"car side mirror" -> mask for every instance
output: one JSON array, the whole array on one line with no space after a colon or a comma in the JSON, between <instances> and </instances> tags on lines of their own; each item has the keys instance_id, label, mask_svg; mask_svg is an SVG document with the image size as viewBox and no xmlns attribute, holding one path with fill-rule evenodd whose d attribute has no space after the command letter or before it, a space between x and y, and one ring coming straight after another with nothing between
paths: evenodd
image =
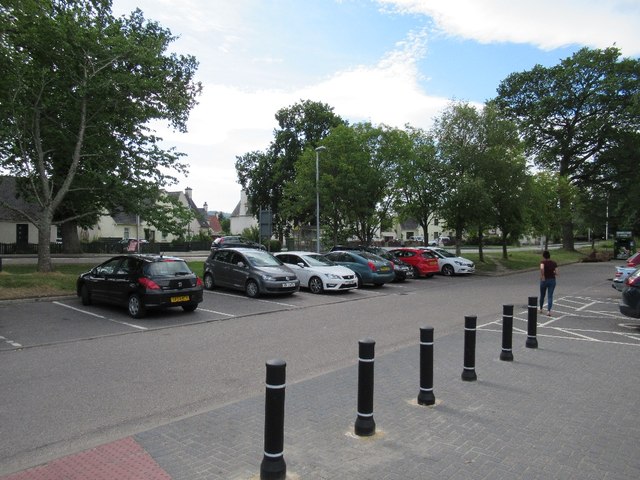
<instances>
[{"instance_id":1,"label":"car side mirror","mask_svg":"<svg viewBox=\"0 0 640 480\"><path fill-rule=\"evenodd\" d=\"M304 266L306 265L302 262L298 262L297 265L302 268L306 267Z\"/></svg>"},{"instance_id":2,"label":"car side mirror","mask_svg":"<svg viewBox=\"0 0 640 480\"><path fill-rule=\"evenodd\" d=\"M245 266L244 262L241 261L237 263L237 266L241 268L244 268Z\"/></svg>"}]
</instances>

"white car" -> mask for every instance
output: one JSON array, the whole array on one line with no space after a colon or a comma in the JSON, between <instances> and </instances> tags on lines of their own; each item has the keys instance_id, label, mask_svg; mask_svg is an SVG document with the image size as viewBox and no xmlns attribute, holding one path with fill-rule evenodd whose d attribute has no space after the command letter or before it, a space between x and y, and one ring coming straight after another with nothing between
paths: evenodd
<instances>
[{"instance_id":1,"label":"white car","mask_svg":"<svg viewBox=\"0 0 640 480\"><path fill-rule=\"evenodd\" d=\"M475 273L475 266L472 261L462 257L459 257L445 249L437 247L423 247L423 249L430 251L437 257L441 274L447 276Z\"/></svg>"},{"instance_id":2,"label":"white car","mask_svg":"<svg viewBox=\"0 0 640 480\"><path fill-rule=\"evenodd\" d=\"M274 255L289 267L299 277L301 288L307 288L313 293L317 294L327 291L340 291L354 289L358 287L358 282L355 273L350 269L332 262L322 255L314 252L295 251L274 253Z\"/></svg>"}]
</instances>

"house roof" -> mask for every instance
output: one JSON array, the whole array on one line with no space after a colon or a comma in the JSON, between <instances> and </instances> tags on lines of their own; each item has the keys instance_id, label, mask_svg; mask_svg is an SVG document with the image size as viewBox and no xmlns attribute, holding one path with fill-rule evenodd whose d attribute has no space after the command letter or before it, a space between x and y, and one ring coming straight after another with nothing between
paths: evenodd
<instances>
[{"instance_id":1,"label":"house roof","mask_svg":"<svg viewBox=\"0 0 640 480\"><path fill-rule=\"evenodd\" d=\"M22 210L28 214L35 214L38 210L37 206L28 202L18 194L16 186L16 178L9 176L0 176L0 221L15 222L27 222L26 217L6 205Z\"/></svg>"},{"instance_id":2,"label":"house roof","mask_svg":"<svg viewBox=\"0 0 640 480\"><path fill-rule=\"evenodd\" d=\"M210 215L208 219L209 221L209 225L213 233L216 234L222 233L222 228L219 219L217 215Z\"/></svg>"}]
</instances>

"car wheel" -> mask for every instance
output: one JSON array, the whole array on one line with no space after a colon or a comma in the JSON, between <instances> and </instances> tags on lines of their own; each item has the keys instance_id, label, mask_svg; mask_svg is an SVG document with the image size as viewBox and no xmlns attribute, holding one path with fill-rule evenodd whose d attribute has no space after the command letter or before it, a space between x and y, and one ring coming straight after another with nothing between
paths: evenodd
<instances>
[{"instance_id":1,"label":"car wheel","mask_svg":"<svg viewBox=\"0 0 640 480\"><path fill-rule=\"evenodd\" d=\"M83 305L91 305L92 301L91 300L91 296L88 288L86 284L83 284L81 288L81 300Z\"/></svg>"},{"instance_id":2,"label":"car wheel","mask_svg":"<svg viewBox=\"0 0 640 480\"><path fill-rule=\"evenodd\" d=\"M318 277L313 276L309 281L309 288L311 292L315 294L319 294L323 292L323 285L322 280Z\"/></svg>"},{"instance_id":3,"label":"car wheel","mask_svg":"<svg viewBox=\"0 0 640 480\"><path fill-rule=\"evenodd\" d=\"M357 288L362 288L363 286L363 282L361 276L358 274L356 274L357 282Z\"/></svg>"},{"instance_id":4,"label":"car wheel","mask_svg":"<svg viewBox=\"0 0 640 480\"><path fill-rule=\"evenodd\" d=\"M421 276L421 275L420 271L418 267L414 266L413 268L414 270L414 274L415 278L420 278Z\"/></svg>"},{"instance_id":5,"label":"car wheel","mask_svg":"<svg viewBox=\"0 0 640 480\"><path fill-rule=\"evenodd\" d=\"M206 273L204 277L204 285L205 289L209 290L213 289L215 285L213 275L210 273Z\"/></svg>"},{"instance_id":6,"label":"car wheel","mask_svg":"<svg viewBox=\"0 0 640 480\"><path fill-rule=\"evenodd\" d=\"M451 265L447 264L446 264L442 267L441 271L444 276L453 276L455 272L453 267Z\"/></svg>"},{"instance_id":7,"label":"car wheel","mask_svg":"<svg viewBox=\"0 0 640 480\"><path fill-rule=\"evenodd\" d=\"M128 306L128 311L130 316L134 318L141 318L145 316L146 310L138 294L133 294L129 297Z\"/></svg>"},{"instance_id":8,"label":"car wheel","mask_svg":"<svg viewBox=\"0 0 640 480\"><path fill-rule=\"evenodd\" d=\"M195 304L187 304L182 306L183 310L186 312L192 312L196 310L198 305L197 303Z\"/></svg>"},{"instance_id":9,"label":"car wheel","mask_svg":"<svg viewBox=\"0 0 640 480\"><path fill-rule=\"evenodd\" d=\"M251 279L247 281L245 289L246 293L247 296L251 298L255 298L259 296L259 287L256 281Z\"/></svg>"}]
</instances>

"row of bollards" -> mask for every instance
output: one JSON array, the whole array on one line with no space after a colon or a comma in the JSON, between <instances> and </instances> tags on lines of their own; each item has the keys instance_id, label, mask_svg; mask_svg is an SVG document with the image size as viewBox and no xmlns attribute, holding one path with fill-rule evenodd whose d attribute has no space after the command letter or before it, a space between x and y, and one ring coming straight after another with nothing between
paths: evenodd
<instances>
[{"instance_id":1,"label":"row of bollards","mask_svg":"<svg viewBox=\"0 0 640 480\"><path fill-rule=\"evenodd\" d=\"M260 480L285 480L287 470L284 458L284 408L286 381L286 361L277 359L266 362L264 454L260 469ZM371 436L375 434L376 426L373 416L375 341L371 339L361 339L359 343L357 415L353 432L359 436ZM433 363L434 331L433 327L420 327L420 387L417 401L419 405L435 405L433 385ZM478 379L475 370L475 357L477 316L465 316L464 355L462 381L474 381ZM502 348L499 360L513 361L512 342L513 318L513 305L503 305L502 329ZM525 344L526 348L537 348L537 297L528 297L528 320L527 339Z\"/></svg>"}]
</instances>

